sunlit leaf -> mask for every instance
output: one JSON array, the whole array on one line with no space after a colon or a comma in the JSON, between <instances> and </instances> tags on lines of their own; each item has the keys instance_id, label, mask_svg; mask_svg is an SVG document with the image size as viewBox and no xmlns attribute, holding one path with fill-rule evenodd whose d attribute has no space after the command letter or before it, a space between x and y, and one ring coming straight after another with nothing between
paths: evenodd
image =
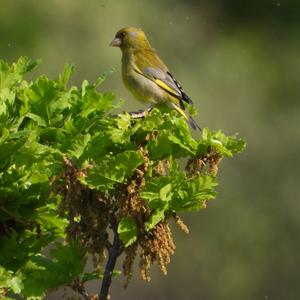
<instances>
[{"instance_id":1,"label":"sunlit leaf","mask_svg":"<svg viewBox=\"0 0 300 300\"><path fill-rule=\"evenodd\" d=\"M127 217L123 219L122 219L118 226L118 231L119 237L123 243L125 247L127 247L134 243L137 239L137 234L138 232L136 224L133 218Z\"/></svg>"}]
</instances>

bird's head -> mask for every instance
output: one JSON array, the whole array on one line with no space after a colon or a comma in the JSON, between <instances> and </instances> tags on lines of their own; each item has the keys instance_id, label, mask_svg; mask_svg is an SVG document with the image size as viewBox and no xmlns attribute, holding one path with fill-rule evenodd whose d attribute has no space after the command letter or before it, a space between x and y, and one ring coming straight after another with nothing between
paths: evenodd
<instances>
[{"instance_id":1,"label":"bird's head","mask_svg":"<svg viewBox=\"0 0 300 300\"><path fill-rule=\"evenodd\" d=\"M110 46L119 47L122 49L121 50L132 48L133 49L145 48L150 47L150 45L144 32L140 29L133 27L127 27L118 31L110 44Z\"/></svg>"}]
</instances>

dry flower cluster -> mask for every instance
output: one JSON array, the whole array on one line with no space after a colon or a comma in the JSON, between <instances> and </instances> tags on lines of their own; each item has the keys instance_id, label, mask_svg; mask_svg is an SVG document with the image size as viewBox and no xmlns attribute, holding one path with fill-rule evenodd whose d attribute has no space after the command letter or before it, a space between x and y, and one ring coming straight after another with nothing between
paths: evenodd
<instances>
[{"instance_id":1,"label":"dry flower cluster","mask_svg":"<svg viewBox=\"0 0 300 300\"><path fill-rule=\"evenodd\" d=\"M140 277L145 281L150 282L150 269L152 264L158 263L163 274L167 275L167 267L176 248L173 240L169 222L173 219L178 227L185 233L190 233L188 228L177 214L171 214L149 231L145 230L145 223L151 215L151 210L139 195L145 184L145 175L150 164L148 152L141 146L138 150L145 162L136 169L127 184L119 184L113 194L105 195L82 184L78 178L85 176L87 170L80 170L68 159L64 158L64 173L53 181L53 190L63 196L60 208L60 213L67 217L69 223L67 229L67 240L77 239L87 251L86 256L91 255L93 259L94 271L104 273L104 263L112 246L112 237L117 234L116 230L119 223L124 217L130 217L135 220L138 230L137 240L131 245L127 247L120 246L118 256L124 252L123 269L123 274L126 278L124 286L127 287L132 277L135 259L139 256ZM215 153L211 152L204 157L188 160L186 167L187 173L189 177L208 171L213 175L217 174L220 159ZM169 170L169 161L167 160L158 161L154 167L154 176L165 176ZM83 295L87 295L82 281L76 279L70 287Z\"/></svg>"}]
</instances>

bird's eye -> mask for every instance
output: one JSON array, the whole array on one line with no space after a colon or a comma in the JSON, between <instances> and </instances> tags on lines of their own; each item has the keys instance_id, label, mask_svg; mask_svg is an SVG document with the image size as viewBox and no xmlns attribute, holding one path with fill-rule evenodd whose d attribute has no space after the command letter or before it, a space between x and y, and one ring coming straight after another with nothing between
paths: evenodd
<instances>
[{"instance_id":1,"label":"bird's eye","mask_svg":"<svg viewBox=\"0 0 300 300\"><path fill-rule=\"evenodd\" d=\"M127 32L122 31L124 32L121 32L121 36L124 37L125 37L126 33Z\"/></svg>"}]
</instances>

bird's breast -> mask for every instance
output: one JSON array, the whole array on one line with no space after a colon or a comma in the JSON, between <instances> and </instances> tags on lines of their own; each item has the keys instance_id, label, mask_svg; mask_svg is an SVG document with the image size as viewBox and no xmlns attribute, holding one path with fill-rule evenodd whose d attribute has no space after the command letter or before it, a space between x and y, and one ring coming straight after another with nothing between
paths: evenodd
<instances>
[{"instance_id":1,"label":"bird's breast","mask_svg":"<svg viewBox=\"0 0 300 300\"><path fill-rule=\"evenodd\" d=\"M151 80L135 71L135 64L133 58L123 57L122 60L122 74L123 80L125 85L128 89L134 96L138 100L144 102L149 102L153 104L157 104L157 103L165 101L163 91Z\"/></svg>"}]
</instances>

